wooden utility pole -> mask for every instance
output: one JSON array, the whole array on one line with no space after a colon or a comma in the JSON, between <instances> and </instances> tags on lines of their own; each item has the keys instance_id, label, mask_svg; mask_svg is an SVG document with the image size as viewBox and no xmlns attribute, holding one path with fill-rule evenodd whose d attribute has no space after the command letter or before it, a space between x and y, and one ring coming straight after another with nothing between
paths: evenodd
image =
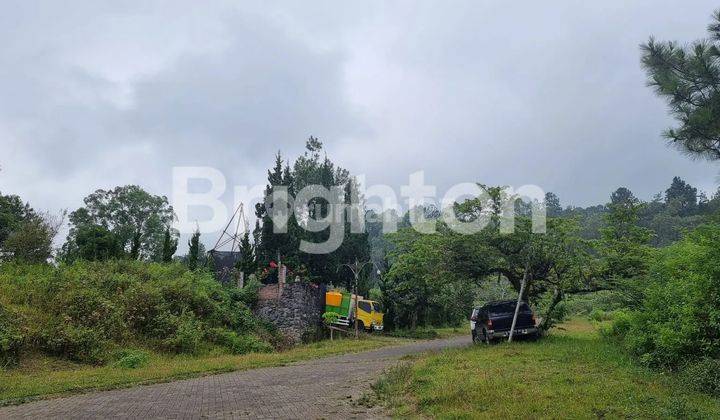
<instances>
[{"instance_id":1,"label":"wooden utility pole","mask_svg":"<svg viewBox=\"0 0 720 420\"><path fill-rule=\"evenodd\" d=\"M508 338L508 342L512 342L513 337L517 319L522 300L527 282L529 274L530 262L529 264L529 260L526 264L525 270L521 284L521 286L515 309L510 331Z\"/></svg>"},{"instance_id":2,"label":"wooden utility pole","mask_svg":"<svg viewBox=\"0 0 720 420\"><path fill-rule=\"evenodd\" d=\"M349 268L353 272L354 278L353 293L355 297L354 310L354 316L355 338L359 338L358 313L358 288L359 276L363 268L367 265L372 263L372 261L369 261L361 263L356 259L354 263L350 264L342 264L341 267L345 267Z\"/></svg>"}]
</instances>

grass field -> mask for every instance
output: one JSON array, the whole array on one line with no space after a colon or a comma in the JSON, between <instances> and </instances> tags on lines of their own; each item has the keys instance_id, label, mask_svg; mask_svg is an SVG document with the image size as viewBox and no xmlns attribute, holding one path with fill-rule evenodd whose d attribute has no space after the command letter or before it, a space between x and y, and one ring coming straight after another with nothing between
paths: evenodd
<instances>
[{"instance_id":1,"label":"grass field","mask_svg":"<svg viewBox=\"0 0 720 420\"><path fill-rule=\"evenodd\" d=\"M97 367L72 363L65 360L41 356L26 358L19 367L8 371L0 371L0 406L34 399L87 391L118 388L141 384L161 382L210 374L262 367L277 366L297 361L345 353L349 353L405 343L409 340L372 335L361 340L345 339L328 340L300 346L284 352L237 355L223 354L218 352L197 356L164 354L149 351L150 356L145 366L132 369L110 366Z\"/></svg>"},{"instance_id":2,"label":"grass field","mask_svg":"<svg viewBox=\"0 0 720 420\"><path fill-rule=\"evenodd\" d=\"M720 418L720 401L705 395L687 391L672 376L649 371L639 367L612 344L603 340L588 321L576 320L563 325L549 336L536 342L505 343L492 346L476 346L420 356L392 370L374 386L378 397L396 416L453 418Z\"/></svg>"}]
</instances>

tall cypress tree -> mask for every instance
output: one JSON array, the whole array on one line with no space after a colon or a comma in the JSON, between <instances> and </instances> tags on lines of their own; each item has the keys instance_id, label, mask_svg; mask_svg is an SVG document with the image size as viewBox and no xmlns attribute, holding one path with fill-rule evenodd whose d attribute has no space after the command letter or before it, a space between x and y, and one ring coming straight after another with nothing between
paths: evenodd
<instances>
[{"instance_id":1,"label":"tall cypress tree","mask_svg":"<svg viewBox=\"0 0 720 420\"><path fill-rule=\"evenodd\" d=\"M255 257L255 251L253 246L250 241L249 232L246 232L241 240L240 245L240 250L241 256L239 260L236 265L237 269L245 273L246 276L255 272L257 268L257 265Z\"/></svg>"},{"instance_id":2,"label":"tall cypress tree","mask_svg":"<svg viewBox=\"0 0 720 420\"><path fill-rule=\"evenodd\" d=\"M195 270L199 267L200 253L200 233L199 229L196 229L188 243L189 249L187 259L187 265L190 270Z\"/></svg>"},{"instance_id":3,"label":"tall cypress tree","mask_svg":"<svg viewBox=\"0 0 720 420\"><path fill-rule=\"evenodd\" d=\"M177 250L178 244L177 239L173 238L171 232L169 228L167 228L164 235L163 245L162 252L162 262L168 263L172 261L173 256Z\"/></svg>"},{"instance_id":4,"label":"tall cypress tree","mask_svg":"<svg viewBox=\"0 0 720 420\"><path fill-rule=\"evenodd\" d=\"M281 242L277 235L273 234L274 226L271 216L273 209L271 203L268 203L269 207L264 203L258 203L256 206L256 216L263 222L260 226L259 239L259 243L256 242L256 250L258 262L261 266L267 266L271 260L275 259ZM264 196L267 202L268 197L272 197L275 187L281 185L283 181L283 161L280 151L276 155L275 165L273 169L268 171L268 184L266 187Z\"/></svg>"}]
</instances>

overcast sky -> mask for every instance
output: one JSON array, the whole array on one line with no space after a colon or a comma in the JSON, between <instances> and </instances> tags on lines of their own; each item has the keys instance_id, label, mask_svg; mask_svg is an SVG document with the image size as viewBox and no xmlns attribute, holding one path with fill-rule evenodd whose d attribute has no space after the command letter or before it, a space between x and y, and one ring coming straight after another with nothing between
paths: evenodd
<instances>
[{"instance_id":1,"label":"overcast sky","mask_svg":"<svg viewBox=\"0 0 720 420\"><path fill-rule=\"evenodd\" d=\"M704 190L716 190L720 165L692 161L665 145L660 132L672 124L664 103L647 88L639 62L639 45L652 34L661 39L689 41L702 37L716 2L647 0L520 2L480 1L420 2L268 2L156 1L125 2L37 2L0 0L0 191L20 195L38 209L76 209L91 190L138 183L154 193L170 195L172 166L209 165L224 171L230 185L251 185L263 182L276 150L297 157L310 134L322 139L332 159L355 174L366 174L368 184L384 183L399 188L413 171L425 170L426 180L443 190L460 181L510 185L534 184L559 195L563 204L586 205L605 202L613 189L626 185L644 200L666 188L675 174Z\"/></svg>"}]
</instances>

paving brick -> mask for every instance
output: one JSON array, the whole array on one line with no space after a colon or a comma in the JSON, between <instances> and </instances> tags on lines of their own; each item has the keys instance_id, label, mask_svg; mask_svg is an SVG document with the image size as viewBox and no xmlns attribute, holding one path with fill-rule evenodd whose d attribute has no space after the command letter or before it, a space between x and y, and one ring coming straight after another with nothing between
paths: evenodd
<instances>
[{"instance_id":1,"label":"paving brick","mask_svg":"<svg viewBox=\"0 0 720 420\"><path fill-rule=\"evenodd\" d=\"M333 419L384 418L385 415L379 407L367 408L355 404L384 370L398 363L398 359L409 354L471 344L468 337L457 337L444 340L424 341L354 354L343 355L301 362L281 367L263 368L153 385L85 394L0 408L0 419L58 418L87 419L107 418L116 419L134 418L173 419L196 419L200 418L223 419L279 419Z\"/></svg>"}]
</instances>

